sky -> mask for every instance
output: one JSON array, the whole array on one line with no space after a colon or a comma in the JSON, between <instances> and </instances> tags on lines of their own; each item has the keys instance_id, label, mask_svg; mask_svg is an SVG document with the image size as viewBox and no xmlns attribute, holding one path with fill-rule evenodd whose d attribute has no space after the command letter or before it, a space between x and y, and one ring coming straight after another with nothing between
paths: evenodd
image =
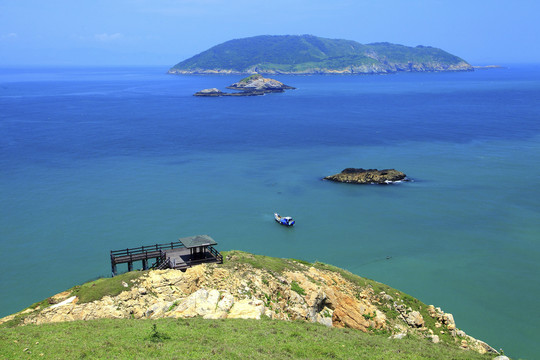
<instances>
[{"instance_id":1,"label":"sky","mask_svg":"<svg viewBox=\"0 0 540 360\"><path fill-rule=\"evenodd\" d=\"M427 45L440 48L460 57L475 65L523 63L540 63L540 47L536 38L540 31L540 0L331 0L123 0L0 0L0 66L39 65L85 66L90 65L173 65L213 46L232 39L261 35L295 35L308 34L329 38L340 38L366 43L386 41L410 46Z\"/></svg>"}]
</instances>

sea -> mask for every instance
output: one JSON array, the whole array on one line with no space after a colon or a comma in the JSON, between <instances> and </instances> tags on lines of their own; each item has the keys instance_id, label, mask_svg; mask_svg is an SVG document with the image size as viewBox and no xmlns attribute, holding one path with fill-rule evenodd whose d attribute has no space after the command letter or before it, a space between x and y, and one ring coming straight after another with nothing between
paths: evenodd
<instances>
[{"instance_id":1,"label":"sea","mask_svg":"<svg viewBox=\"0 0 540 360\"><path fill-rule=\"evenodd\" d=\"M0 76L0 316L8 315L75 285L111 274L110 250L170 242L186 236L208 234L218 242L217 250L239 250L271 256L329 263L389 285L453 314L458 328L513 357L534 358L540 353L540 264L540 65L507 65L502 68L451 73L407 73L360 76L273 76L296 90L262 96L202 98L192 94L204 88L224 89L242 76L166 75L167 67L3 67ZM411 181L389 185L353 185L322 181L323 176L335 174L348 167L403 170ZM296 224L292 229L274 223L273 212L294 217Z\"/></svg>"}]
</instances>

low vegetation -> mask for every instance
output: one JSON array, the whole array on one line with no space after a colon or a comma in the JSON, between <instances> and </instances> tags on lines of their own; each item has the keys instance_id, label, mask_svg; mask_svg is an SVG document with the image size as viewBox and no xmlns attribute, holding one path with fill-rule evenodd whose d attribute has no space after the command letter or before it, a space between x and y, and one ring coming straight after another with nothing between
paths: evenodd
<instances>
[{"instance_id":1,"label":"low vegetation","mask_svg":"<svg viewBox=\"0 0 540 360\"><path fill-rule=\"evenodd\" d=\"M78 303L84 303L91 302L102 298L105 296L115 296L126 290L129 290L133 284L133 281L144 275L147 271L132 271L110 278L101 278L94 281L88 282L82 285L78 285L68 291L79 298Z\"/></svg>"},{"instance_id":2,"label":"low vegetation","mask_svg":"<svg viewBox=\"0 0 540 360\"><path fill-rule=\"evenodd\" d=\"M440 344L434 344L424 339L409 337L399 340L388 339L386 335L367 334L356 330L329 328L319 324L296 321L291 322L267 320L207 320L196 318L188 319L130 320L124 319L45 324L37 326L31 325L12 328L0 328L0 358L77 359L81 358L104 359L255 359L328 359L492 359L490 355L481 355Z\"/></svg>"},{"instance_id":3,"label":"low vegetation","mask_svg":"<svg viewBox=\"0 0 540 360\"><path fill-rule=\"evenodd\" d=\"M224 259L224 267L232 268L239 264L248 264L258 269L264 269L279 275L286 270L292 271L297 270L303 270L305 265L312 265L309 263L304 261L292 259L285 259L265 256L263 255L256 255L237 250L231 251L222 252Z\"/></svg>"}]
</instances>

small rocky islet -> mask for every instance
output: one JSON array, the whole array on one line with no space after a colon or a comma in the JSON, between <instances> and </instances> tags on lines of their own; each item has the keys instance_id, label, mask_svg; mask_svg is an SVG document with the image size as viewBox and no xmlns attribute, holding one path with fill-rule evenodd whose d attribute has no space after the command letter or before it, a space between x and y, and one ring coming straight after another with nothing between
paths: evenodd
<instances>
[{"instance_id":1,"label":"small rocky islet","mask_svg":"<svg viewBox=\"0 0 540 360\"><path fill-rule=\"evenodd\" d=\"M263 95L267 93L279 93L291 89L296 89L281 82L274 79L266 78L259 74L254 74L239 81L227 87L228 89L237 90L239 92L227 93L215 88L204 89L195 93L194 96L209 97L234 96L256 96Z\"/></svg>"},{"instance_id":2,"label":"small rocky islet","mask_svg":"<svg viewBox=\"0 0 540 360\"><path fill-rule=\"evenodd\" d=\"M352 168L346 168L341 173L324 177L323 179L342 183L363 184L389 184L402 181L406 181L408 180L406 176L403 172L393 169L386 169L380 170L374 169Z\"/></svg>"}]
</instances>

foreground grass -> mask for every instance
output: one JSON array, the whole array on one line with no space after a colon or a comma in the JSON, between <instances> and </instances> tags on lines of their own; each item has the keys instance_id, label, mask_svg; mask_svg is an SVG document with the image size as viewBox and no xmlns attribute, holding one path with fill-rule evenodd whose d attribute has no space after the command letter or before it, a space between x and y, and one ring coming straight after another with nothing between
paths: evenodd
<instances>
[{"instance_id":1,"label":"foreground grass","mask_svg":"<svg viewBox=\"0 0 540 360\"><path fill-rule=\"evenodd\" d=\"M196 318L190 319L130 320L124 319L48 324L17 327L0 327L0 359L30 358L47 359L204 359L273 359L277 358L320 359L490 359L494 356L485 356L441 344L434 344L425 339L407 338L400 340L390 340L386 336L366 334L356 330L328 328L318 324L267 320L207 320Z\"/></svg>"}]
</instances>

